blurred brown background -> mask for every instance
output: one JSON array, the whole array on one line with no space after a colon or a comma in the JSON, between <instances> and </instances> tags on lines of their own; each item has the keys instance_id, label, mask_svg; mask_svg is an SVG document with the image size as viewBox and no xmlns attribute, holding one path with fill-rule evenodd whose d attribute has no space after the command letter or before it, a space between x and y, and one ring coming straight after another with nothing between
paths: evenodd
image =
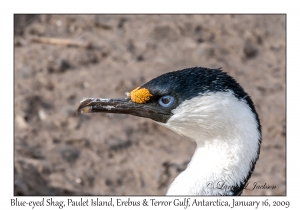
<instances>
[{"instance_id":1,"label":"blurred brown background","mask_svg":"<svg viewBox=\"0 0 300 210\"><path fill-rule=\"evenodd\" d=\"M182 137L150 120L131 116L106 114L88 115L78 115L75 111L80 100L85 97L125 97L125 93L163 73L188 67L199 66L214 68L221 67L238 81L251 96L260 116L263 132L263 139L260 158L250 181L262 184L275 185L276 189L244 191L243 195L286 195L286 125L285 104L286 26L286 15L15 15L14 39L15 63L15 112L14 191L15 195L164 195L169 185L180 171L184 170L195 149L195 142Z\"/></svg>"}]
</instances>

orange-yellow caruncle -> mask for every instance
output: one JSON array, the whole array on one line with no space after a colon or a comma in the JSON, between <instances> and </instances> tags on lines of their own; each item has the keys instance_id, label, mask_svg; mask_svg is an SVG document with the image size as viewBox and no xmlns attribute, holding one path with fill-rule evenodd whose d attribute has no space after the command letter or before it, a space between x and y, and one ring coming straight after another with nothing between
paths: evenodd
<instances>
[{"instance_id":1,"label":"orange-yellow caruncle","mask_svg":"<svg viewBox=\"0 0 300 210\"><path fill-rule=\"evenodd\" d=\"M133 102L143 104L141 103L146 103L150 98L152 96L149 90L145 88L143 88L137 87L137 88L131 91L130 93L130 97Z\"/></svg>"}]
</instances>

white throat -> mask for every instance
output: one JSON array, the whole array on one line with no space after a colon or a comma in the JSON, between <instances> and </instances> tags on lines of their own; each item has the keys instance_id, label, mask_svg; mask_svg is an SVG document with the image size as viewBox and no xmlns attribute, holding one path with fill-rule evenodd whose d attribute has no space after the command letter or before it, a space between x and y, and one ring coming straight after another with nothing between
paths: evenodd
<instances>
[{"instance_id":1,"label":"white throat","mask_svg":"<svg viewBox=\"0 0 300 210\"><path fill-rule=\"evenodd\" d=\"M204 95L200 95L189 100L185 101L172 111L174 115L170 118L166 124L159 123L169 128L182 135L190 137L196 141L197 147L193 157L186 170L181 173L174 181L169 188L167 195L229 195L232 193L230 190L244 181L252 167L252 161L256 161L259 145L260 133L258 129L258 123L254 114L246 102L235 97L232 92L218 92Z\"/></svg>"}]
</instances>

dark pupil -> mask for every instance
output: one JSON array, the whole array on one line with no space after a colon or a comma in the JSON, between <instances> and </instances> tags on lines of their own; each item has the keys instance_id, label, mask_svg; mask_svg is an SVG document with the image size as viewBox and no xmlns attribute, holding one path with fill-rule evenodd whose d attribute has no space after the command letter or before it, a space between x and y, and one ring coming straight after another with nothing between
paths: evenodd
<instances>
[{"instance_id":1,"label":"dark pupil","mask_svg":"<svg viewBox=\"0 0 300 210\"><path fill-rule=\"evenodd\" d=\"M167 98L162 98L162 101L164 104L168 104L170 101L170 99L166 97Z\"/></svg>"}]
</instances>

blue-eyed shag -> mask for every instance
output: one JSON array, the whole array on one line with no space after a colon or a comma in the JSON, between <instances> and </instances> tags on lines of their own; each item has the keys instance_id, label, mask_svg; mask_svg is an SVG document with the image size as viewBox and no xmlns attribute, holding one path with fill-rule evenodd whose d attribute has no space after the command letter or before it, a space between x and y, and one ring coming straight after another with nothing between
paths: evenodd
<instances>
[{"instance_id":1,"label":"blue-eyed shag","mask_svg":"<svg viewBox=\"0 0 300 210\"><path fill-rule=\"evenodd\" d=\"M118 99L86 98L79 103L78 111L86 113L95 113L99 112L128 114L151 119L160 124L180 134L195 140L197 147L188 167L176 178L170 186L167 195L241 195L243 190L253 171L260 152L261 134L261 128L259 118L251 98L235 80L220 69L211 69L199 67L194 67L167 73L155 78L130 92L127 98Z\"/></svg>"}]
</instances>

